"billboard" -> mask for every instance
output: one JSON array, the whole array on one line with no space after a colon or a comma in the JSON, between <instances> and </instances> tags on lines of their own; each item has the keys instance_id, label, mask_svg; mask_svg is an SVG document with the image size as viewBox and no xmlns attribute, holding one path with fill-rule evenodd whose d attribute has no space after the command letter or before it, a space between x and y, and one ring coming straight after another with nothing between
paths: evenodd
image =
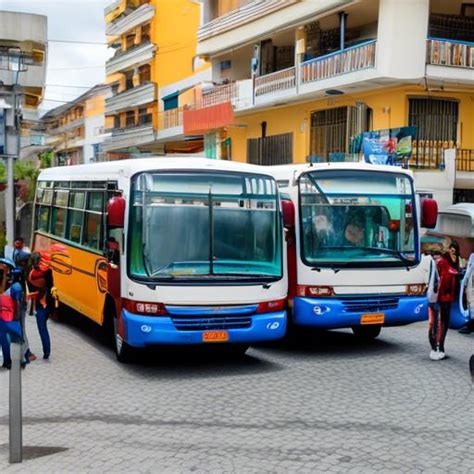
<instances>
[{"instance_id":1,"label":"billboard","mask_svg":"<svg viewBox=\"0 0 474 474\"><path fill-rule=\"evenodd\" d=\"M391 165L408 167L408 163L412 153L412 146L413 142L416 138L416 127L411 126L365 132L356 136L351 139L351 149L352 153L362 153L365 162L373 164Z\"/></svg>"}]
</instances>

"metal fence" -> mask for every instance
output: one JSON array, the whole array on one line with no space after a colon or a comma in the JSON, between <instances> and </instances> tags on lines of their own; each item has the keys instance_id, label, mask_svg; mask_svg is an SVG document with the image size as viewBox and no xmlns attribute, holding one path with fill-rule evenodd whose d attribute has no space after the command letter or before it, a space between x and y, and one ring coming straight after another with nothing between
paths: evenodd
<instances>
[{"instance_id":1,"label":"metal fence","mask_svg":"<svg viewBox=\"0 0 474 474\"><path fill-rule=\"evenodd\" d=\"M247 154L249 163L267 166L274 165L289 164L293 162L293 133L289 133L285 134L275 135L262 138L250 139L247 140Z\"/></svg>"}]
</instances>

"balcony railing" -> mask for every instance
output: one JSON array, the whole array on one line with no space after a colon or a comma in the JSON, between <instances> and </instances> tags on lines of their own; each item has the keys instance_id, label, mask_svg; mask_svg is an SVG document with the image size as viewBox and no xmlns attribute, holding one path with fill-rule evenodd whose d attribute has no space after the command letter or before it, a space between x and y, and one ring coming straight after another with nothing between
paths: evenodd
<instances>
[{"instance_id":1,"label":"balcony railing","mask_svg":"<svg viewBox=\"0 0 474 474\"><path fill-rule=\"evenodd\" d=\"M315 58L305 62L300 65L300 81L303 84L330 78L340 75L375 67L376 45L376 39L368 42L348 48L342 51L335 52L327 55Z\"/></svg>"},{"instance_id":2,"label":"balcony railing","mask_svg":"<svg viewBox=\"0 0 474 474\"><path fill-rule=\"evenodd\" d=\"M237 93L238 91L236 82L219 86L218 86L209 91L203 92L202 97L202 107L208 107L231 101L237 97Z\"/></svg>"},{"instance_id":3,"label":"balcony railing","mask_svg":"<svg viewBox=\"0 0 474 474\"><path fill-rule=\"evenodd\" d=\"M474 68L474 43L464 42L454 40L437 38L428 38L427 59L427 63L431 65L437 65L457 67L468 68Z\"/></svg>"},{"instance_id":4,"label":"balcony railing","mask_svg":"<svg viewBox=\"0 0 474 474\"><path fill-rule=\"evenodd\" d=\"M183 126L183 113L184 107L180 107L178 108L172 109L160 112L158 119L159 129L166 129Z\"/></svg>"},{"instance_id":5,"label":"balcony railing","mask_svg":"<svg viewBox=\"0 0 474 474\"><path fill-rule=\"evenodd\" d=\"M296 86L296 67L292 67L287 69L282 70L262 76L255 78L255 94L257 97L262 95L276 92L293 88Z\"/></svg>"},{"instance_id":6,"label":"balcony railing","mask_svg":"<svg viewBox=\"0 0 474 474\"><path fill-rule=\"evenodd\" d=\"M423 140L417 140L413 142L412 151L412 155L409 162L409 167L416 169L445 169L445 163L444 154L447 149L455 148L455 143L451 141Z\"/></svg>"},{"instance_id":7,"label":"balcony railing","mask_svg":"<svg viewBox=\"0 0 474 474\"><path fill-rule=\"evenodd\" d=\"M457 149L456 154L456 167L457 171L464 172L474 172L474 150L470 149Z\"/></svg>"},{"instance_id":8,"label":"balcony railing","mask_svg":"<svg viewBox=\"0 0 474 474\"><path fill-rule=\"evenodd\" d=\"M127 125L125 127L108 129L108 130L112 131L113 137L131 131L144 127L151 127L153 122L152 114L145 114L139 117L138 122L134 122Z\"/></svg>"}]
</instances>

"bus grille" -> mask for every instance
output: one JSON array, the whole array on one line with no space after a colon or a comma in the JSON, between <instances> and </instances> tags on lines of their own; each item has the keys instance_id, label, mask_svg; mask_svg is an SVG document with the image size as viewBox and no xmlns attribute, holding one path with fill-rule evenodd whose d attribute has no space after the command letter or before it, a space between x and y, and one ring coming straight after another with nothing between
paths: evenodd
<instances>
[{"instance_id":1,"label":"bus grille","mask_svg":"<svg viewBox=\"0 0 474 474\"><path fill-rule=\"evenodd\" d=\"M177 330L183 331L200 330L217 330L240 329L249 328L252 322L250 317L243 315L213 315L202 317L178 317L174 314L172 321Z\"/></svg>"},{"instance_id":2,"label":"bus grille","mask_svg":"<svg viewBox=\"0 0 474 474\"><path fill-rule=\"evenodd\" d=\"M342 301L344 307L344 311L348 313L378 312L393 309L397 309L399 301L398 297L365 297L361 298L353 298L347 299Z\"/></svg>"}]
</instances>

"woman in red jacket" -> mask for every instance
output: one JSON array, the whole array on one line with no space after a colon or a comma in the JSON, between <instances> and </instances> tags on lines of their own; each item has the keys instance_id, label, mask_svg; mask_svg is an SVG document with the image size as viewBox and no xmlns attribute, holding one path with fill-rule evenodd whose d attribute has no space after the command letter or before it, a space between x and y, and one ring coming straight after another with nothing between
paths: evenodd
<instances>
[{"instance_id":1,"label":"woman in red jacket","mask_svg":"<svg viewBox=\"0 0 474 474\"><path fill-rule=\"evenodd\" d=\"M441 360L446 357L444 343L449 326L451 305L457 298L459 291L460 261L460 255L459 246L456 241L452 241L449 246L448 251L438 260L437 265L440 280L439 281L438 294L439 314L437 320L433 326L434 334L432 340L432 350L430 356L431 360Z\"/></svg>"}]
</instances>

